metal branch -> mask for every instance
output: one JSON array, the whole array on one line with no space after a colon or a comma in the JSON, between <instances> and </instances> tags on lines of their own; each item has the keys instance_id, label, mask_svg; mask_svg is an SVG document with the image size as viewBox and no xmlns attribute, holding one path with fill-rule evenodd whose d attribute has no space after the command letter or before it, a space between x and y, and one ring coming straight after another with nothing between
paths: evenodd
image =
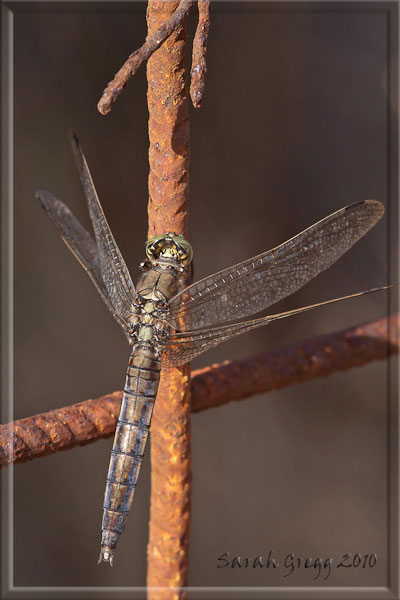
<instances>
[{"instance_id":1,"label":"metal branch","mask_svg":"<svg viewBox=\"0 0 400 600\"><path fill-rule=\"evenodd\" d=\"M154 33L150 36L150 32L145 43L137 50L131 54L104 91L98 104L98 109L101 114L105 115L109 113L113 104L117 99L131 77L137 72L140 67L156 50L160 48L164 41L180 28L192 4L193 0L181 0L178 6L168 20L163 22L159 21L158 26ZM176 2L172 0L164 1L164 4L176 6ZM149 3L148 11L152 10ZM172 12L168 11L169 15Z\"/></svg>"},{"instance_id":2,"label":"metal branch","mask_svg":"<svg viewBox=\"0 0 400 600\"><path fill-rule=\"evenodd\" d=\"M191 381L192 413L223 405L233 400L238 401L254 395L268 392L313 379L327 376L339 370L346 370L363 365L373 360L384 359L399 352L399 315L394 315L388 319L382 319L334 333L323 335L296 343L271 352L262 353L245 360L226 362L193 372ZM95 441L113 435L122 396L122 390L98 398L0 426L0 465L4 466L12 462L19 463Z\"/></svg>"},{"instance_id":3,"label":"metal branch","mask_svg":"<svg viewBox=\"0 0 400 600\"><path fill-rule=\"evenodd\" d=\"M190 94L193 105L196 109L200 107L203 99L205 84L205 77L207 69L206 62L207 43L210 24L210 0L198 0L198 4L199 18L193 44Z\"/></svg>"}]
</instances>

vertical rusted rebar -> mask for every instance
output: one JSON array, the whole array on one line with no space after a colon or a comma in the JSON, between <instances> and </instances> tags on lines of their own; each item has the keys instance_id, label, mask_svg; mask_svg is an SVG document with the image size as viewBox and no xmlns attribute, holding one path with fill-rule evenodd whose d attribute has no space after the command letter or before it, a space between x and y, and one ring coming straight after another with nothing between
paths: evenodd
<instances>
[{"instance_id":1,"label":"vertical rusted rebar","mask_svg":"<svg viewBox=\"0 0 400 600\"><path fill-rule=\"evenodd\" d=\"M191 477L190 422L190 367L166 371L162 375L151 427L151 497L147 584L149 588L161 587L174 589L157 590L149 589L148 598L184 598L184 592L178 589L186 585L187 569L187 554L189 534ZM186 19L182 24L151 57L147 64L149 127L150 146L149 151L149 236L168 232L185 233L187 229L187 218L189 147L188 101L186 83ZM173 14L179 4L179 0L149 0L147 12L148 38Z\"/></svg>"}]
</instances>

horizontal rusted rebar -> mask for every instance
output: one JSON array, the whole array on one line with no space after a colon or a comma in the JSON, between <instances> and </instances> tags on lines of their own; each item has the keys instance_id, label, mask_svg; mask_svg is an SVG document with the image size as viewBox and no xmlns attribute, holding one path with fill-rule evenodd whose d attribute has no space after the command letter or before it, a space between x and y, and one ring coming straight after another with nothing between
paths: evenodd
<instances>
[{"instance_id":1,"label":"horizontal rusted rebar","mask_svg":"<svg viewBox=\"0 0 400 600\"><path fill-rule=\"evenodd\" d=\"M361 366L373 360L384 359L388 356L399 352L399 314L393 316L333 333L319 336L298 342L276 350L259 354L242 361L227 362L195 371L192 381L192 412L198 412L234 401L242 400L253 395L281 389L299 383L328 376L335 372Z\"/></svg>"},{"instance_id":2,"label":"horizontal rusted rebar","mask_svg":"<svg viewBox=\"0 0 400 600\"><path fill-rule=\"evenodd\" d=\"M205 77L207 69L206 62L206 57L208 37L210 24L210 0L198 0L198 7L199 17L196 31L193 43L192 57L190 95L194 108L200 108L203 98L205 85Z\"/></svg>"},{"instance_id":3,"label":"horizontal rusted rebar","mask_svg":"<svg viewBox=\"0 0 400 600\"><path fill-rule=\"evenodd\" d=\"M100 113L104 115L108 114L111 110L112 106L119 96L129 80L138 70L141 66L163 43L169 36L181 26L194 0L182 0L170 18L166 21L151 35L149 35L144 44L137 50L132 53L107 86L103 92L97 106Z\"/></svg>"},{"instance_id":4,"label":"horizontal rusted rebar","mask_svg":"<svg viewBox=\"0 0 400 600\"><path fill-rule=\"evenodd\" d=\"M399 352L399 315L394 315L387 319L383 319L335 333L323 335L296 343L271 352L262 353L244 360L226 362L193 372L191 384L192 413L222 405L234 400L238 401L254 395L283 388L298 383L326 376L340 370L346 370ZM12 462L18 463L91 442L113 435L123 391L117 391L97 399L89 400L67 407L19 420L12 423L0 426L0 465L4 466Z\"/></svg>"}]
</instances>

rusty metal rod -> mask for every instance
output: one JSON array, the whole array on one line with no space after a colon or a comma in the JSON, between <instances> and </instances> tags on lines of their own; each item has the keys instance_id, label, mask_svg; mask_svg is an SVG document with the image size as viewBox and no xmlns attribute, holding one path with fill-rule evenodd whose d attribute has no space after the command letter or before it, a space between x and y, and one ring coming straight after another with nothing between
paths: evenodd
<instances>
[{"instance_id":1,"label":"rusty metal rod","mask_svg":"<svg viewBox=\"0 0 400 600\"><path fill-rule=\"evenodd\" d=\"M158 23L158 28L150 34L150 32L144 44L137 50L132 53L107 86L103 92L97 106L100 113L104 115L108 114L130 78L136 73L141 66L163 43L171 34L179 28L186 17L189 10L192 4L193 0L181 0L175 11L166 21ZM172 0L164 1L164 4L170 4L176 7L177 3ZM149 5L148 10L154 10ZM171 10L167 12L171 15Z\"/></svg>"},{"instance_id":2,"label":"rusty metal rod","mask_svg":"<svg viewBox=\"0 0 400 600\"><path fill-rule=\"evenodd\" d=\"M205 85L205 76L207 71L206 60L207 45L210 23L210 0L198 0L198 6L199 18L193 43L192 57L191 76L190 94L193 106L198 109L201 106L203 98Z\"/></svg>"},{"instance_id":3,"label":"rusty metal rod","mask_svg":"<svg viewBox=\"0 0 400 600\"><path fill-rule=\"evenodd\" d=\"M66 450L84 444L114 435L118 415L123 392L117 391L96 399L90 399L83 402L12 422L0 426L0 466L2 467L12 462L17 463L48 455L61 450Z\"/></svg>"},{"instance_id":4,"label":"rusty metal rod","mask_svg":"<svg viewBox=\"0 0 400 600\"><path fill-rule=\"evenodd\" d=\"M262 353L243 360L231 361L194 371L191 380L192 409L194 413L235 401L242 400L254 395L268 392L313 379L327 376L340 370L346 370L363 365L373 360L382 359L399 352L399 315L394 315L387 319L382 319L334 333L323 335L296 343L274 351ZM113 435L122 396L122 390L97 398L0 426L0 465L5 466L11 462L18 463L82 445Z\"/></svg>"},{"instance_id":5,"label":"rusty metal rod","mask_svg":"<svg viewBox=\"0 0 400 600\"><path fill-rule=\"evenodd\" d=\"M190 364L179 368L162 372L151 428L151 491L147 572L148 600L185 598L185 592L180 589L187 585L191 482L190 411ZM176 22L172 33L147 63L149 126L149 201L148 208L149 224L148 233L149 237L171 231L186 234L188 226L189 142L188 96L186 81L186 14L191 2L177 4L178 0L149 0L147 12L148 35L149 39L180 10L184 17Z\"/></svg>"}]
</instances>

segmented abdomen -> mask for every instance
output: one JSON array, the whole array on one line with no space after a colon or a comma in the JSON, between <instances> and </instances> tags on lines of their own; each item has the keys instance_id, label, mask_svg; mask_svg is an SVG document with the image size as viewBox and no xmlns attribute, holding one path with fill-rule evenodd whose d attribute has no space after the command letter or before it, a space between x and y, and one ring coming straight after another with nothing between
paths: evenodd
<instances>
[{"instance_id":1,"label":"segmented abdomen","mask_svg":"<svg viewBox=\"0 0 400 600\"><path fill-rule=\"evenodd\" d=\"M132 351L128 365L123 397L113 445L107 478L103 509L102 535L101 550L99 561L103 560L112 564L114 552L119 536L123 532L135 490L147 440L155 398L158 390L161 364L151 348L142 348Z\"/></svg>"}]
</instances>

